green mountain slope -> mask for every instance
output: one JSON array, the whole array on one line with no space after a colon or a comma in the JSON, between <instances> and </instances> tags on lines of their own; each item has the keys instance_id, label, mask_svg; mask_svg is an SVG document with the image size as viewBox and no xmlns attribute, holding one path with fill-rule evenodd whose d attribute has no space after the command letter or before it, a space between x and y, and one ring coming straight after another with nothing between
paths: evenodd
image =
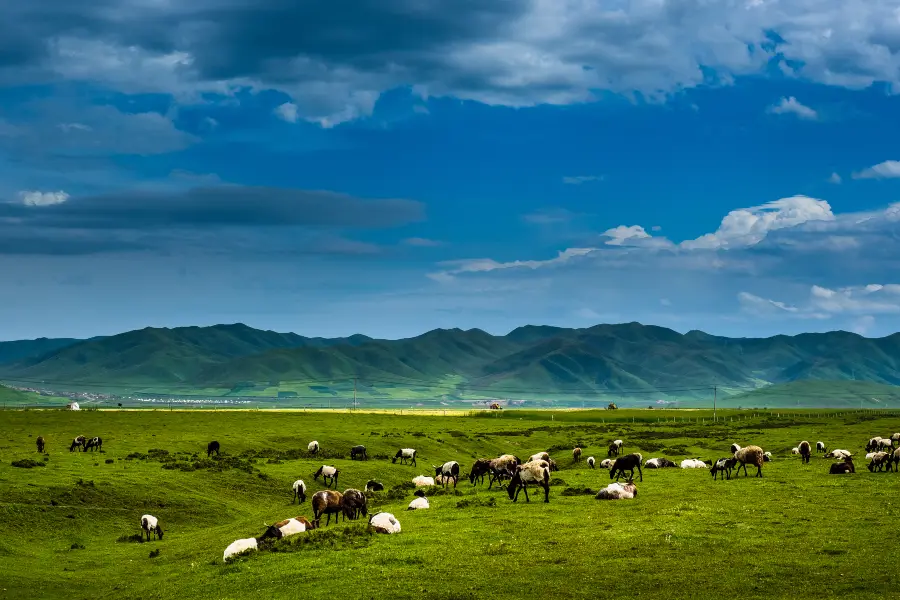
<instances>
[{"instance_id":1,"label":"green mountain slope","mask_svg":"<svg viewBox=\"0 0 900 600\"><path fill-rule=\"evenodd\" d=\"M17 362L25 359L34 358L47 354L83 341L83 340L68 338L38 338L31 340L21 340L0 342L0 364Z\"/></svg>"},{"instance_id":2,"label":"green mountain slope","mask_svg":"<svg viewBox=\"0 0 900 600\"><path fill-rule=\"evenodd\" d=\"M693 331L683 334L661 327L624 323L574 329L540 326L523 326L504 336L495 336L480 330L440 329L402 340L375 340L362 335L345 338L306 338L295 334L256 330L243 324L165 329L148 328L81 342L39 356L0 366L0 378L13 382L46 382L45 386L75 385L148 386L227 390L254 382L267 390L274 382L298 384L288 389L302 390L322 382L358 382L364 387L414 388L423 393L510 397L559 394L642 393L708 399L712 386L717 386L725 396L771 384L816 380L869 382L879 385L900 385L900 334L873 339L846 332L734 339Z\"/></svg>"}]
</instances>

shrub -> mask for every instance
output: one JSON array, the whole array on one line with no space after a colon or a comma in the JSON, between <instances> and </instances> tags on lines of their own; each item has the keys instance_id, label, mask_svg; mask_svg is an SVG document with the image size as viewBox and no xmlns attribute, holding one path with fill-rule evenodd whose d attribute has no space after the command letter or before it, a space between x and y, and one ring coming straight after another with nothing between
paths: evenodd
<instances>
[{"instance_id":1,"label":"shrub","mask_svg":"<svg viewBox=\"0 0 900 600\"><path fill-rule=\"evenodd\" d=\"M46 466L45 463L36 461L31 459L20 459L22 460L12 461L11 465L15 467L24 468L42 467Z\"/></svg>"}]
</instances>

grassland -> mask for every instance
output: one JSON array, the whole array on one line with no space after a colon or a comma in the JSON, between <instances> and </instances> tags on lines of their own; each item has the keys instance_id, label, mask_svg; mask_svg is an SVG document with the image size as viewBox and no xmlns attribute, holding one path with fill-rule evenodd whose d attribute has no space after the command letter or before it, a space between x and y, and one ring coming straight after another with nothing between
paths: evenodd
<instances>
[{"instance_id":1,"label":"grassland","mask_svg":"<svg viewBox=\"0 0 900 600\"><path fill-rule=\"evenodd\" d=\"M708 411L508 411L449 417L363 413L232 411L85 411L34 410L0 412L0 598L234 598L516 598L532 595L572 598L621 597L698 598L859 598L895 594L897 577L890 557L872 544L892 544L899 508L900 474L860 472L851 476L827 476L829 461L817 457L807 466L788 453L802 438L861 453L864 439L900 430L900 415L883 412L720 412L716 424ZM467 471L474 458L512 452L522 457L547 449L561 463L549 502L511 503L505 493L461 482L456 492L430 494L431 510L406 512L411 490L388 491L371 500L374 509L394 512L404 530L393 536L367 534L362 520L307 533L226 565L221 552L233 540L262 534L264 522L312 512L309 504L290 506L290 482L303 477L312 492L322 487L310 475L323 461L342 469L338 489L358 487L373 477L391 488L429 471L429 465L456 458ZM765 477L714 481L706 470L645 470L636 500L603 503L580 491L606 486L609 472L571 463L570 448L579 444L588 455L604 458L608 440L624 438L627 450L650 456L718 458L726 455L730 442L757 443L776 456L764 469ZM166 534L162 541L135 543L139 517L146 511L159 517ZM68 442L77 434L102 436L103 453L68 452ZM419 449L419 467L392 464L384 457L407 445ZM207 463L203 449L212 438L222 442L223 458ZM369 447L370 461L349 461L348 449L359 442ZM318 439L326 456L310 460L303 451L310 440ZM36 453L33 441L40 434L48 441L46 458ZM30 458L47 466L21 469L11 462Z\"/></svg>"}]
</instances>

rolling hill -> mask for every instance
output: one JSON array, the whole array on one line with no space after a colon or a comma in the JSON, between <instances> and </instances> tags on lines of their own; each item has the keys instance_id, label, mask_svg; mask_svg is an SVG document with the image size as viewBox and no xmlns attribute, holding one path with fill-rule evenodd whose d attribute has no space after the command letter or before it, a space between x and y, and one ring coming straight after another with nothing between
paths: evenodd
<instances>
[{"instance_id":1,"label":"rolling hill","mask_svg":"<svg viewBox=\"0 0 900 600\"><path fill-rule=\"evenodd\" d=\"M84 340L68 338L39 338L31 340L21 340L0 342L0 364L11 363L31 358L35 358L78 343Z\"/></svg>"},{"instance_id":2,"label":"rolling hill","mask_svg":"<svg viewBox=\"0 0 900 600\"><path fill-rule=\"evenodd\" d=\"M766 338L727 338L694 331L682 334L667 328L631 323L572 329L544 326L523 326L501 337L480 330L438 329L404 340L379 340L360 335L343 338L307 338L295 334L256 330L243 324L172 328L146 328L103 338L86 340L0 366L0 379L10 382L45 382L46 387L74 386L171 387L226 390L255 383L274 390L290 381L310 387L320 383L357 381L367 389L381 387L433 389L435 394L509 397L541 395L652 394L659 396L708 397L714 385L725 395L741 393L767 385L803 381L862 381L881 386L900 386L900 334L875 339L841 331Z\"/></svg>"}]
</instances>

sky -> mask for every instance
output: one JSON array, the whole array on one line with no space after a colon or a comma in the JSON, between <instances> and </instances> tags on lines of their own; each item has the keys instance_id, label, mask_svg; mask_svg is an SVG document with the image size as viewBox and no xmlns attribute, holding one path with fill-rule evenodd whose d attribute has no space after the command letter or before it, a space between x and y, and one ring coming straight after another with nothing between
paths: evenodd
<instances>
[{"instance_id":1,"label":"sky","mask_svg":"<svg viewBox=\"0 0 900 600\"><path fill-rule=\"evenodd\" d=\"M846 329L874 338L900 331L900 0L533 0L478 2L474 0L194 0L100 0L86 4L35 0L5 7L0 39L0 340L107 335L138 328L235 323L311 336L410 337L438 327L480 328L499 335L526 323L577 327L633 321L739 338Z\"/></svg>"}]
</instances>

